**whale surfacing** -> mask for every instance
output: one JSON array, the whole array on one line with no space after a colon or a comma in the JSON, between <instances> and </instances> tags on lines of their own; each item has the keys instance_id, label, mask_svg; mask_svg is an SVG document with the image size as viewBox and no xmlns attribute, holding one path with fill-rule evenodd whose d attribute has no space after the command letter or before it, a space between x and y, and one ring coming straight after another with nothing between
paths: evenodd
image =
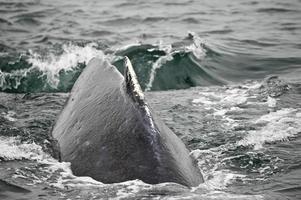
<instances>
[{"instance_id":1,"label":"whale surfacing","mask_svg":"<svg viewBox=\"0 0 301 200\"><path fill-rule=\"evenodd\" d=\"M128 58L126 56L125 63L124 78L117 69L104 59L95 58L91 60L74 85L69 98L53 129L53 137L57 140L60 151L60 158L64 161L71 162L71 168L74 174L80 176L89 176L104 183L112 183L121 182L129 180L139 179L147 183L154 184L165 182L174 182L188 186L196 186L203 182L203 178L197 166L197 162L189 156L189 152L182 141L156 116L146 102L133 68Z\"/></svg>"}]
</instances>

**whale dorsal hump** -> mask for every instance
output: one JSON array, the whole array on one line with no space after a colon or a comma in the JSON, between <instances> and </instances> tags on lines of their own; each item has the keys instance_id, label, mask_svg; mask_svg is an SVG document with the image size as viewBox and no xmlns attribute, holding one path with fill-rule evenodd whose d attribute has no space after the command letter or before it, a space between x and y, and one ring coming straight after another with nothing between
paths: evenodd
<instances>
[{"instance_id":1,"label":"whale dorsal hump","mask_svg":"<svg viewBox=\"0 0 301 200\"><path fill-rule=\"evenodd\" d=\"M124 70L125 86L126 92L132 97L133 101L138 103L140 105L144 105L146 104L144 100L144 95L141 88L137 78L136 74L132 65L128 57L125 57L124 60Z\"/></svg>"}]
</instances>

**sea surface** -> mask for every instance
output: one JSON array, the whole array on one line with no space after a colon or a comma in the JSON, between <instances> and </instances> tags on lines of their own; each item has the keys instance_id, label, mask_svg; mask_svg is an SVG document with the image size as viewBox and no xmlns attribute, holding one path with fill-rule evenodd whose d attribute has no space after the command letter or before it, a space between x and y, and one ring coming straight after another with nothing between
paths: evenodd
<instances>
[{"instance_id":1,"label":"sea surface","mask_svg":"<svg viewBox=\"0 0 301 200\"><path fill-rule=\"evenodd\" d=\"M0 0L0 199L187 199L301 199L301 0L135 0L116 0L112 1L98 0ZM123 73L123 56L128 56L132 62L148 102L165 123L181 138L190 150L204 176L205 183L191 189L174 183L151 185L136 180L113 184L104 184L89 177L75 177L70 169L70 163L60 162L53 158L51 130L68 97L73 84L91 59L97 57L107 59Z\"/></svg>"}]
</instances>

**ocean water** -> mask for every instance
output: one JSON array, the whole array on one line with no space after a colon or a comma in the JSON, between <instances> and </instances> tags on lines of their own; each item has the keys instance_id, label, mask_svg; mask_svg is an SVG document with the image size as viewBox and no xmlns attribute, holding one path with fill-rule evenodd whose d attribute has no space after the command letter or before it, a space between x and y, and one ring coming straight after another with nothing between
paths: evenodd
<instances>
[{"instance_id":1,"label":"ocean water","mask_svg":"<svg viewBox=\"0 0 301 200\"><path fill-rule=\"evenodd\" d=\"M41 0L0 0L0 199L87 199L301 199L301 0L295 0L176 0L172 1L144 0L131 1L127 0L104 1L82 0L75 1ZM132 62L148 102L167 125L182 139L198 162L206 182L192 189L173 183L150 185L136 180L113 184L104 184L89 177L78 177L73 175L69 163L61 163L53 158L51 129L66 100L75 81L92 57L105 57L122 72L122 58L127 55Z\"/></svg>"}]
</instances>

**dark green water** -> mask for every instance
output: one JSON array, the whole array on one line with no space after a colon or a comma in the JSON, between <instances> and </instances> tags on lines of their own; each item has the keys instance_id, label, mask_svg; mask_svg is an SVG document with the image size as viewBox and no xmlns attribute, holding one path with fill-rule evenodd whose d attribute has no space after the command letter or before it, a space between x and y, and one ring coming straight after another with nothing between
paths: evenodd
<instances>
[{"instance_id":1,"label":"dark green water","mask_svg":"<svg viewBox=\"0 0 301 200\"><path fill-rule=\"evenodd\" d=\"M253 1L249 0L225 0L139 1L91 1L86 0L74 1L42 0L6 1L0 0L0 180L0 198L17 198L19 193L28 199L90 199L94 198L103 199L151 199L155 198L196 199L301 199L301 189L301 146L301 108L301 2L297 0L282 1L278 0ZM178 185L168 184L153 186L137 181L106 185L84 178L72 176L67 163L61 164L52 159L50 130L74 83L92 57L105 57L123 73L122 58L127 55L132 62L141 85L145 92L149 102L163 120L187 145L198 160L206 181L197 188L189 189ZM23 185L25 189L20 188L8 184Z\"/></svg>"}]
</instances>

